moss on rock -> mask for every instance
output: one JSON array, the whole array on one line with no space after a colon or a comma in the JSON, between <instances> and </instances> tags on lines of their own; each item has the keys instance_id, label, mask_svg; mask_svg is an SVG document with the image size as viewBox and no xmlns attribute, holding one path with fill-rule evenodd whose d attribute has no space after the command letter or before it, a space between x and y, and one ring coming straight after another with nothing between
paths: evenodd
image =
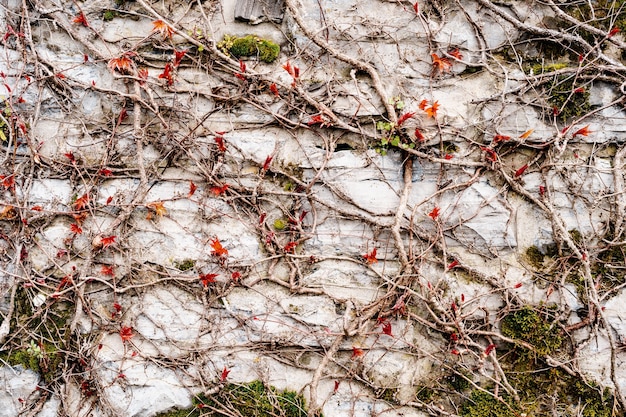
<instances>
[{"instance_id":1,"label":"moss on rock","mask_svg":"<svg viewBox=\"0 0 626 417\"><path fill-rule=\"evenodd\" d=\"M241 37L225 35L224 40L218 43L217 47L224 52L238 58L243 57L257 57L261 61L268 63L274 62L280 53L280 46L277 44L269 40L260 38L254 35L248 35Z\"/></svg>"}]
</instances>

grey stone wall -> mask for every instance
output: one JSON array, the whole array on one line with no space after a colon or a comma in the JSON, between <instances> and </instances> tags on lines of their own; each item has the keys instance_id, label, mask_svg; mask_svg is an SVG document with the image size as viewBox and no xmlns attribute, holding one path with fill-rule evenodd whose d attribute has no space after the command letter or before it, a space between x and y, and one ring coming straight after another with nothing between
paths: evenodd
<instances>
[{"instance_id":1,"label":"grey stone wall","mask_svg":"<svg viewBox=\"0 0 626 417\"><path fill-rule=\"evenodd\" d=\"M309 416L480 416L479 405L509 415L543 415L558 409L575 415L623 408L626 376L622 368L624 257L624 75L621 9L598 6L592 19L586 6L516 1L394 2L371 0L317 2L289 0L281 3L178 1L8 1L0 8L2 101L0 153L0 279L2 291L0 341L3 416L150 416L191 407L236 385L254 381L303 395ZM238 57L224 40L256 35L259 53ZM518 374L536 375L537 386L552 392L556 402L534 401ZM587 381L574 393L550 381L546 369L566 381ZM268 40L281 47L275 61L263 62L261 45Z\"/></svg>"}]
</instances>

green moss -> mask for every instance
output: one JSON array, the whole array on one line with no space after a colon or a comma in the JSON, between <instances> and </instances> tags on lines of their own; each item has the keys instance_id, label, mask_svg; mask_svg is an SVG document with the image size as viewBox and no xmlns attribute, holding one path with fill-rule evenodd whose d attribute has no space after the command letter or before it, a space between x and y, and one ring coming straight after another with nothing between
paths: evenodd
<instances>
[{"instance_id":1,"label":"green moss","mask_svg":"<svg viewBox=\"0 0 626 417\"><path fill-rule=\"evenodd\" d=\"M416 398L420 401L424 402L428 402L434 397L435 393L435 392L432 388L427 386L422 386L424 387L419 387L416 392Z\"/></svg>"},{"instance_id":2,"label":"green moss","mask_svg":"<svg viewBox=\"0 0 626 417\"><path fill-rule=\"evenodd\" d=\"M116 11L112 10L105 10L103 14L103 20L106 21L110 21L114 19L114 18L118 16L118 14Z\"/></svg>"},{"instance_id":3,"label":"green moss","mask_svg":"<svg viewBox=\"0 0 626 417\"><path fill-rule=\"evenodd\" d=\"M256 57L263 62L270 63L274 62L280 53L280 46L272 41L260 38L254 35L249 35L242 37L240 37L225 35L224 40L218 43L217 47L225 53L238 58L243 57Z\"/></svg>"},{"instance_id":4,"label":"green moss","mask_svg":"<svg viewBox=\"0 0 626 417\"><path fill-rule=\"evenodd\" d=\"M529 64L528 71L531 75L535 75L552 72L568 67L568 63L548 63L541 62L537 63Z\"/></svg>"},{"instance_id":5,"label":"green moss","mask_svg":"<svg viewBox=\"0 0 626 417\"><path fill-rule=\"evenodd\" d=\"M580 231L576 229L572 229L568 232L569 234L571 239L578 245L580 245L583 241L583 237Z\"/></svg>"},{"instance_id":6,"label":"green moss","mask_svg":"<svg viewBox=\"0 0 626 417\"><path fill-rule=\"evenodd\" d=\"M245 384L228 384L219 392L211 397L200 395L194 399L194 406L189 409L171 411L159 414L160 417L197 417L201 416L224 417L235 415L250 417L272 417L276 416L287 417L308 417L304 397L292 391L279 391L272 387L267 387L259 380Z\"/></svg>"},{"instance_id":7,"label":"green moss","mask_svg":"<svg viewBox=\"0 0 626 417\"><path fill-rule=\"evenodd\" d=\"M189 259L185 259L181 261L176 261L174 262L174 266L181 271L186 271L190 270L195 267L196 261L197 260Z\"/></svg>"},{"instance_id":8,"label":"green moss","mask_svg":"<svg viewBox=\"0 0 626 417\"><path fill-rule=\"evenodd\" d=\"M274 229L280 231L284 230L287 226L287 221L286 221L283 219L276 219L273 223L273 225Z\"/></svg>"},{"instance_id":9,"label":"green moss","mask_svg":"<svg viewBox=\"0 0 626 417\"><path fill-rule=\"evenodd\" d=\"M541 269L543 266L544 254L535 246L531 246L525 250L525 258L528 263L535 269Z\"/></svg>"},{"instance_id":10,"label":"green moss","mask_svg":"<svg viewBox=\"0 0 626 417\"><path fill-rule=\"evenodd\" d=\"M589 87L585 88L576 84L573 76L559 76L554 78L547 89L548 101L552 108L548 110L550 114L556 113L556 117L562 121L567 121L572 118L579 117L588 113L591 109ZM579 86L583 90L578 90Z\"/></svg>"},{"instance_id":11,"label":"green moss","mask_svg":"<svg viewBox=\"0 0 626 417\"><path fill-rule=\"evenodd\" d=\"M555 323L551 323L542 315L530 306L526 306L519 310L511 313L504 317L501 322L501 331L504 336L515 339L522 340L531 344L540 355L546 355L554 352L561 347L563 340L559 330Z\"/></svg>"},{"instance_id":12,"label":"green moss","mask_svg":"<svg viewBox=\"0 0 626 417\"><path fill-rule=\"evenodd\" d=\"M592 26L607 32L615 27L619 28L622 33L626 31L626 0L596 0L592 1L582 1L575 5L563 7L571 16ZM579 27L579 33L584 39L593 44L600 40L597 35L592 34Z\"/></svg>"},{"instance_id":13,"label":"green moss","mask_svg":"<svg viewBox=\"0 0 626 417\"><path fill-rule=\"evenodd\" d=\"M460 415L463 417L516 417L520 415L506 405L504 402L500 401L490 394L479 390L476 390L472 392L470 397L462 407Z\"/></svg>"}]
</instances>

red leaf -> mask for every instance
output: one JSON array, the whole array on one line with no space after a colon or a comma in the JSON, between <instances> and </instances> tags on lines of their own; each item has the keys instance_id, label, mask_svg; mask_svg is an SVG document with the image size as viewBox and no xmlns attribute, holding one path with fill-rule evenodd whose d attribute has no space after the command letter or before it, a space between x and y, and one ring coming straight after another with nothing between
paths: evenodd
<instances>
[{"instance_id":1,"label":"red leaf","mask_svg":"<svg viewBox=\"0 0 626 417\"><path fill-rule=\"evenodd\" d=\"M461 294L461 302L465 302L465 295L463 294Z\"/></svg>"},{"instance_id":2,"label":"red leaf","mask_svg":"<svg viewBox=\"0 0 626 417\"><path fill-rule=\"evenodd\" d=\"M183 58L187 52L187 50L178 51L176 50L174 51L175 55L174 60L173 66L174 64L174 67L178 67L180 64Z\"/></svg>"},{"instance_id":3,"label":"red leaf","mask_svg":"<svg viewBox=\"0 0 626 417\"><path fill-rule=\"evenodd\" d=\"M456 48L449 51L448 50L448 54L459 60L462 60L463 58L463 57L459 49L457 48Z\"/></svg>"},{"instance_id":4,"label":"red leaf","mask_svg":"<svg viewBox=\"0 0 626 417\"><path fill-rule=\"evenodd\" d=\"M299 217L299 222L302 223L302 222L308 213L308 211L304 210L303 210Z\"/></svg>"},{"instance_id":5,"label":"red leaf","mask_svg":"<svg viewBox=\"0 0 626 417\"><path fill-rule=\"evenodd\" d=\"M275 83L272 83L270 86L270 90L276 97L280 97L278 89Z\"/></svg>"},{"instance_id":6,"label":"red leaf","mask_svg":"<svg viewBox=\"0 0 626 417\"><path fill-rule=\"evenodd\" d=\"M113 276L115 275L114 270L114 266L108 265L102 265L101 269L101 273L104 275L109 276Z\"/></svg>"},{"instance_id":7,"label":"red leaf","mask_svg":"<svg viewBox=\"0 0 626 417\"><path fill-rule=\"evenodd\" d=\"M75 234L82 234L82 229L78 224L72 223L70 226L70 231Z\"/></svg>"},{"instance_id":8,"label":"red leaf","mask_svg":"<svg viewBox=\"0 0 626 417\"><path fill-rule=\"evenodd\" d=\"M382 324L382 332L387 335L393 337L392 330L391 322L387 321Z\"/></svg>"},{"instance_id":9,"label":"red leaf","mask_svg":"<svg viewBox=\"0 0 626 417\"><path fill-rule=\"evenodd\" d=\"M525 164L517 170L514 175L514 177L518 177L522 175L527 169L528 168L528 164Z\"/></svg>"},{"instance_id":10,"label":"red leaf","mask_svg":"<svg viewBox=\"0 0 626 417\"><path fill-rule=\"evenodd\" d=\"M263 171L267 171L268 170L270 165L273 158L270 154L269 156L267 156L262 169Z\"/></svg>"},{"instance_id":11,"label":"red leaf","mask_svg":"<svg viewBox=\"0 0 626 417\"><path fill-rule=\"evenodd\" d=\"M110 246L115 243L116 236L110 236L106 237L102 237L101 239L101 242L103 246L103 250L104 249Z\"/></svg>"},{"instance_id":12,"label":"red leaf","mask_svg":"<svg viewBox=\"0 0 626 417\"><path fill-rule=\"evenodd\" d=\"M413 4L413 8L416 14L419 14L419 6L418 2L416 2Z\"/></svg>"},{"instance_id":13,"label":"red leaf","mask_svg":"<svg viewBox=\"0 0 626 417\"><path fill-rule=\"evenodd\" d=\"M236 271L231 274L231 279L234 281L238 281L241 277L241 273L238 271Z\"/></svg>"},{"instance_id":14,"label":"red leaf","mask_svg":"<svg viewBox=\"0 0 626 417\"><path fill-rule=\"evenodd\" d=\"M419 107L421 110L425 110L428 104L428 100L424 99L420 101Z\"/></svg>"},{"instance_id":15,"label":"red leaf","mask_svg":"<svg viewBox=\"0 0 626 417\"><path fill-rule=\"evenodd\" d=\"M444 155L444 159L446 160L450 160L454 158L454 156L455 155L451 154L448 153Z\"/></svg>"},{"instance_id":16,"label":"red leaf","mask_svg":"<svg viewBox=\"0 0 626 417\"><path fill-rule=\"evenodd\" d=\"M259 225L263 224L263 223L265 220L267 215L266 213L262 213L259 218Z\"/></svg>"},{"instance_id":17,"label":"red leaf","mask_svg":"<svg viewBox=\"0 0 626 417\"><path fill-rule=\"evenodd\" d=\"M147 69L143 68L138 70L138 76L140 80L140 85L145 85L145 83L148 78L149 74Z\"/></svg>"},{"instance_id":18,"label":"red leaf","mask_svg":"<svg viewBox=\"0 0 626 417\"><path fill-rule=\"evenodd\" d=\"M544 197L546 189L545 186L541 185L539 187L539 195L542 197Z\"/></svg>"},{"instance_id":19,"label":"red leaf","mask_svg":"<svg viewBox=\"0 0 626 417\"><path fill-rule=\"evenodd\" d=\"M454 355L460 355L460 352L456 349L452 349L451 352Z\"/></svg>"},{"instance_id":20,"label":"red leaf","mask_svg":"<svg viewBox=\"0 0 626 417\"><path fill-rule=\"evenodd\" d=\"M224 142L224 138L221 136L216 136L214 139L218 147L218 150L223 153L224 151L225 153L226 149Z\"/></svg>"},{"instance_id":21,"label":"red leaf","mask_svg":"<svg viewBox=\"0 0 626 417\"><path fill-rule=\"evenodd\" d=\"M480 149L486 152L486 159L492 162L496 162L497 160L497 155L495 151L493 149L486 147L481 146Z\"/></svg>"},{"instance_id":22,"label":"red leaf","mask_svg":"<svg viewBox=\"0 0 626 417\"><path fill-rule=\"evenodd\" d=\"M81 12L80 14L76 16L73 20L73 23L75 23L83 25L85 27L89 27L89 25L84 13Z\"/></svg>"},{"instance_id":23,"label":"red leaf","mask_svg":"<svg viewBox=\"0 0 626 417\"><path fill-rule=\"evenodd\" d=\"M241 73L245 73L246 71L246 66L245 62L240 59L239 61L239 65Z\"/></svg>"},{"instance_id":24,"label":"red leaf","mask_svg":"<svg viewBox=\"0 0 626 417\"><path fill-rule=\"evenodd\" d=\"M69 152L64 154L64 156L70 160L70 162L75 163L76 161L75 157L72 152Z\"/></svg>"},{"instance_id":25,"label":"red leaf","mask_svg":"<svg viewBox=\"0 0 626 417\"><path fill-rule=\"evenodd\" d=\"M99 174L103 176L108 177L113 175L113 172L109 169L104 168L100 170L99 169Z\"/></svg>"},{"instance_id":26,"label":"red leaf","mask_svg":"<svg viewBox=\"0 0 626 417\"><path fill-rule=\"evenodd\" d=\"M488 356L496 347L496 345L494 344L489 344L485 350L485 355Z\"/></svg>"},{"instance_id":27,"label":"red leaf","mask_svg":"<svg viewBox=\"0 0 626 417\"><path fill-rule=\"evenodd\" d=\"M456 260L455 260L451 262L447 267L448 271L449 270L457 266L460 263Z\"/></svg>"},{"instance_id":28,"label":"red leaf","mask_svg":"<svg viewBox=\"0 0 626 417\"><path fill-rule=\"evenodd\" d=\"M414 133L416 138L419 142L423 142L425 141L425 137L424 136L418 128L416 128Z\"/></svg>"},{"instance_id":29,"label":"red leaf","mask_svg":"<svg viewBox=\"0 0 626 417\"><path fill-rule=\"evenodd\" d=\"M221 187L217 186L211 188L211 192L217 196L224 194L227 189L229 188L229 184L225 184Z\"/></svg>"},{"instance_id":30,"label":"red leaf","mask_svg":"<svg viewBox=\"0 0 626 417\"><path fill-rule=\"evenodd\" d=\"M168 62L165 66L163 73L159 74L158 78L160 79L164 79L167 81L167 85L169 86L173 85L174 82L172 72L173 68L172 64Z\"/></svg>"},{"instance_id":31,"label":"red leaf","mask_svg":"<svg viewBox=\"0 0 626 417\"><path fill-rule=\"evenodd\" d=\"M83 57L85 63L88 62L89 58L90 57L86 54L84 54Z\"/></svg>"},{"instance_id":32,"label":"red leaf","mask_svg":"<svg viewBox=\"0 0 626 417\"><path fill-rule=\"evenodd\" d=\"M376 255L377 251L377 248L373 248L371 252L364 255L363 256L363 257L366 261L369 264L378 263Z\"/></svg>"},{"instance_id":33,"label":"red leaf","mask_svg":"<svg viewBox=\"0 0 626 417\"><path fill-rule=\"evenodd\" d=\"M453 332L453 333L450 334L450 340L453 342L457 342L458 340L459 339L457 334Z\"/></svg>"},{"instance_id":34,"label":"red leaf","mask_svg":"<svg viewBox=\"0 0 626 417\"><path fill-rule=\"evenodd\" d=\"M338 391L340 383L340 381L336 380L334 382L334 388L333 392L336 393Z\"/></svg>"},{"instance_id":35,"label":"red leaf","mask_svg":"<svg viewBox=\"0 0 626 417\"><path fill-rule=\"evenodd\" d=\"M330 122L328 122L324 119L322 115L314 115L307 123L308 127L316 124L320 124L322 128L323 127L326 126L330 126Z\"/></svg>"},{"instance_id":36,"label":"red leaf","mask_svg":"<svg viewBox=\"0 0 626 417\"><path fill-rule=\"evenodd\" d=\"M128 117L128 113L125 107L123 107L120 112L119 116L118 117L118 122L117 120L118 125Z\"/></svg>"},{"instance_id":37,"label":"red leaf","mask_svg":"<svg viewBox=\"0 0 626 417\"><path fill-rule=\"evenodd\" d=\"M495 135L493 140L493 144L496 144L502 142L507 141L511 139L511 137L506 135L502 135L498 134L499 135Z\"/></svg>"},{"instance_id":38,"label":"red leaf","mask_svg":"<svg viewBox=\"0 0 626 417\"><path fill-rule=\"evenodd\" d=\"M361 349L357 347L353 346L352 349L352 359L363 356L364 355L364 351Z\"/></svg>"},{"instance_id":39,"label":"red leaf","mask_svg":"<svg viewBox=\"0 0 626 417\"><path fill-rule=\"evenodd\" d=\"M218 238L215 238L211 240L210 245L212 248L212 254L219 257L228 255L228 250L222 247L222 246Z\"/></svg>"},{"instance_id":40,"label":"red leaf","mask_svg":"<svg viewBox=\"0 0 626 417\"><path fill-rule=\"evenodd\" d=\"M295 249L297 246L297 242L292 241L286 244L283 249L287 253L294 253Z\"/></svg>"},{"instance_id":41,"label":"red leaf","mask_svg":"<svg viewBox=\"0 0 626 417\"><path fill-rule=\"evenodd\" d=\"M517 289L522 287L523 285L522 283L518 283L513 287Z\"/></svg>"},{"instance_id":42,"label":"red leaf","mask_svg":"<svg viewBox=\"0 0 626 417\"><path fill-rule=\"evenodd\" d=\"M574 93L580 94L585 92L585 89L583 87L579 87L574 90Z\"/></svg>"},{"instance_id":43,"label":"red leaf","mask_svg":"<svg viewBox=\"0 0 626 417\"><path fill-rule=\"evenodd\" d=\"M220 377L220 381L223 382L226 380L230 372L231 371L227 369L226 366L225 366L221 373Z\"/></svg>"},{"instance_id":44,"label":"red leaf","mask_svg":"<svg viewBox=\"0 0 626 417\"><path fill-rule=\"evenodd\" d=\"M438 218L440 211L441 210L437 207L432 208L434 209L427 215L430 217L434 220L435 220Z\"/></svg>"},{"instance_id":45,"label":"red leaf","mask_svg":"<svg viewBox=\"0 0 626 417\"><path fill-rule=\"evenodd\" d=\"M193 195L197 189L197 186L192 182L194 181L190 181L188 196L186 197L190 197L193 196Z\"/></svg>"},{"instance_id":46,"label":"red leaf","mask_svg":"<svg viewBox=\"0 0 626 417\"><path fill-rule=\"evenodd\" d=\"M134 335L131 327L122 327L120 331L120 335L123 342L125 342L131 339Z\"/></svg>"},{"instance_id":47,"label":"red leaf","mask_svg":"<svg viewBox=\"0 0 626 417\"><path fill-rule=\"evenodd\" d=\"M43 208L40 206L33 206L31 209L31 210L36 211L43 211Z\"/></svg>"},{"instance_id":48,"label":"red leaf","mask_svg":"<svg viewBox=\"0 0 626 417\"><path fill-rule=\"evenodd\" d=\"M609 38L615 35L620 32L620 29L617 27L613 27L609 33L608 33L607 37L609 37Z\"/></svg>"},{"instance_id":49,"label":"red leaf","mask_svg":"<svg viewBox=\"0 0 626 417\"><path fill-rule=\"evenodd\" d=\"M106 201L106 205L108 205L112 202L113 198L113 196L109 196Z\"/></svg>"},{"instance_id":50,"label":"red leaf","mask_svg":"<svg viewBox=\"0 0 626 417\"><path fill-rule=\"evenodd\" d=\"M12 175L6 176L0 175L0 180L2 180L2 184L7 190L13 188L15 184L14 178L15 178L13 174Z\"/></svg>"},{"instance_id":51,"label":"red leaf","mask_svg":"<svg viewBox=\"0 0 626 417\"><path fill-rule=\"evenodd\" d=\"M204 287L207 287L209 283L215 283L215 278L219 275L214 273L209 273L207 274L201 274L200 273L199 278L202 283Z\"/></svg>"},{"instance_id":52,"label":"red leaf","mask_svg":"<svg viewBox=\"0 0 626 417\"><path fill-rule=\"evenodd\" d=\"M405 121L413 117L416 114L413 112L409 112L404 114L398 119L397 126L401 126Z\"/></svg>"}]
</instances>

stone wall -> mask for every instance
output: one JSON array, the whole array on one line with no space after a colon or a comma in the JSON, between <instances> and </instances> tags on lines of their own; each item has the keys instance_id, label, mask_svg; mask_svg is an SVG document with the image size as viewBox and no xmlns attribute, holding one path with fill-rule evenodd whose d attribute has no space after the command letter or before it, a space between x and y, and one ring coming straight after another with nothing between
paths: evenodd
<instances>
[{"instance_id":1,"label":"stone wall","mask_svg":"<svg viewBox=\"0 0 626 417\"><path fill-rule=\"evenodd\" d=\"M547 2L473 0L410 2L368 0L257 2L234 1L9 1L1 8L3 105L0 121L0 241L2 404L1 416L121 416L196 415L222 409L222 415L235 415L233 389L260 380L277 400L282 390L295 391L306 400L306 409L282 414L318 416L533 415L607 415L626 406L623 341L624 233L624 53L622 1L575 5ZM528 388L529 377L542 395Z\"/></svg>"}]
</instances>

